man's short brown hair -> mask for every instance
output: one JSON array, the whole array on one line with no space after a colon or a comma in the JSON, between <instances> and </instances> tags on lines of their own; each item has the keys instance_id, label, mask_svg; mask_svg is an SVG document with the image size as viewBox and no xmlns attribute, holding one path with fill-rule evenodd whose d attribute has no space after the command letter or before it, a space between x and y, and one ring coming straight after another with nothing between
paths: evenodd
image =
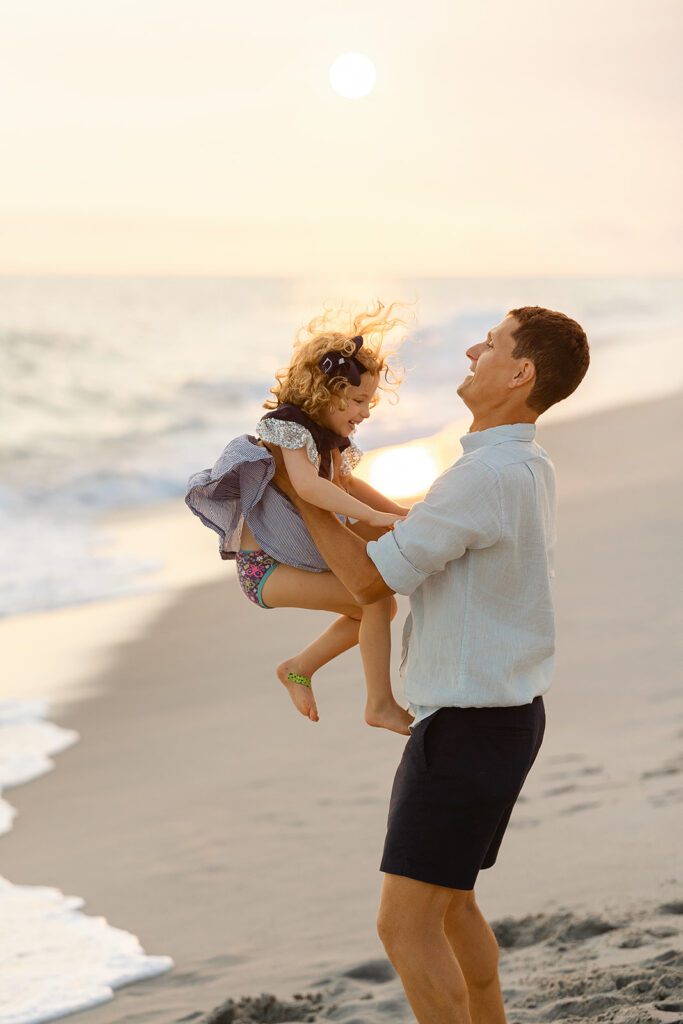
<instances>
[{"instance_id":1,"label":"man's short brown hair","mask_svg":"<svg viewBox=\"0 0 683 1024\"><path fill-rule=\"evenodd\" d=\"M526 357L533 361L536 372L536 381L527 399L527 404L540 414L574 392L583 378L589 366L589 348L586 334L579 324L564 314L537 306L525 306L510 311L507 315L512 316L519 322L519 326L511 334L516 343L512 356L517 359Z\"/></svg>"}]
</instances>

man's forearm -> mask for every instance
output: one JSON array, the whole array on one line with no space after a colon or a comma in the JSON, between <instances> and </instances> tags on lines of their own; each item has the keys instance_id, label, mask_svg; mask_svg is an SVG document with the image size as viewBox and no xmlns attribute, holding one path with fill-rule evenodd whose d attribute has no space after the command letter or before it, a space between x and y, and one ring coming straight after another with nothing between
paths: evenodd
<instances>
[{"instance_id":1,"label":"man's forearm","mask_svg":"<svg viewBox=\"0 0 683 1024\"><path fill-rule=\"evenodd\" d=\"M337 576L359 604L369 604L393 593L381 577L375 565L366 553L366 542L340 523L335 516L304 501L296 495L296 504L317 547L333 573Z\"/></svg>"},{"instance_id":2,"label":"man's forearm","mask_svg":"<svg viewBox=\"0 0 683 1024\"><path fill-rule=\"evenodd\" d=\"M393 593L384 581L366 551L366 541L341 524L334 515L303 500L294 489L288 476L280 448L273 445L267 445L275 464L273 481L299 510L316 545L332 571L350 592L359 605L369 604Z\"/></svg>"}]
</instances>

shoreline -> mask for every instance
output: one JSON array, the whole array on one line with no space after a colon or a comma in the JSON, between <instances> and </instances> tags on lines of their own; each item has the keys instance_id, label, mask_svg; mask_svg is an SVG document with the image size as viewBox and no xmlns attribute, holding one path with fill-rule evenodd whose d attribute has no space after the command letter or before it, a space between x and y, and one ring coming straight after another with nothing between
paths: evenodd
<instances>
[{"instance_id":1,"label":"shoreline","mask_svg":"<svg viewBox=\"0 0 683 1024\"><path fill-rule=\"evenodd\" d=\"M216 549L183 508L191 531L199 536L202 566L217 563L214 581L192 582L184 550L153 612L138 629L131 618L103 639L107 652L81 669L85 684L56 706L55 722L78 730L82 742L59 756L56 772L9 794L21 813L13 832L3 837L4 873L16 884L51 884L86 897L86 909L136 933L145 948L172 955L178 966L169 976L121 991L112 1003L90 1012L88 1024L131 1021L144 1004L146 1022L168 1021L183 1010L208 1010L229 996L275 987L283 996L341 965L384 956L374 931L379 859L389 787L400 751L400 738L368 729L361 723L361 683L355 651L325 669L316 687L323 717L320 731L299 720L269 673L284 651L307 641L326 615L282 610L271 620L245 601L234 586L225 587ZM547 701L549 733L509 830L497 868L481 874L477 888L487 917L622 907L674 900L680 892L680 854L675 843L677 809L682 798L680 736L683 702L675 684L680 657L672 638L681 635L680 613L665 584L678 528L675 512L683 487L675 456L683 421L679 396L538 427L537 439L557 465L560 511L557 577L558 667ZM60 609L63 628L72 632L72 666L78 663L79 609ZM137 535L143 546L158 532L150 510ZM241 638L259 636L251 661ZM41 651L31 672L39 680Z\"/></svg>"}]
</instances>

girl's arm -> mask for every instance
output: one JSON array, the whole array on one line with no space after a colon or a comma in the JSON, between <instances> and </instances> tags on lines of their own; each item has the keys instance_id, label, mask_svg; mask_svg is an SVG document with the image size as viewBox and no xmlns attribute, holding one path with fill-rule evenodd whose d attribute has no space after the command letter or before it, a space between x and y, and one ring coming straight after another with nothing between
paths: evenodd
<instances>
[{"instance_id":1,"label":"girl's arm","mask_svg":"<svg viewBox=\"0 0 683 1024\"><path fill-rule=\"evenodd\" d=\"M377 510L337 486L331 481L319 476L316 468L309 459L305 448L291 449L281 448L286 469L294 489L302 499L322 509L349 516L375 526L387 526L406 513L402 510L392 513Z\"/></svg>"},{"instance_id":2,"label":"girl's arm","mask_svg":"<svg viewBox=\"0 0 683 1024\"><path fill-rule=\"evenodd\" d=\"M409 508L397 504L367 483L348 474L342 480L349 494L373 508L383 512L389 512L404 516L408 514Z\"/></svg>"}]
</instances>

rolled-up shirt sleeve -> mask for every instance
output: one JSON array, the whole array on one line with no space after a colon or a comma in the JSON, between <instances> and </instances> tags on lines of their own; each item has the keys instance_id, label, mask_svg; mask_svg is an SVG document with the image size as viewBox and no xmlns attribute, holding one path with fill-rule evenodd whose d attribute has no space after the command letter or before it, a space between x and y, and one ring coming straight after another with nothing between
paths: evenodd
<instances>
[{"instance_id":1,"label":"rolled-up shirt sleeve","mask_svg":"<svg viewBox=\"0 0 683 1024\"><path fill-rule=\"evenodd\" d=\"M405 520L397 522L393 530L367 545L367 553L388 586L397 593L409 596L430 576L442 571L448 563L461 557L469 549L481 549L495 544L502 535L502 509L501 490L496 471L480 460L462 460L447 470L436 480L423 500L415 504Z\"/></svg>"}]
</instances>

